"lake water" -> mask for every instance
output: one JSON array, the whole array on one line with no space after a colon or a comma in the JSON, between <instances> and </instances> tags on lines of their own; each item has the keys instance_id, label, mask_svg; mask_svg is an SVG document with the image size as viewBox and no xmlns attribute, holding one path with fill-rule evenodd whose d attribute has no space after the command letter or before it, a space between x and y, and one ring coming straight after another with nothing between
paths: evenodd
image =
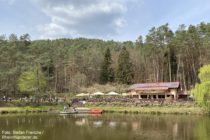
<instances>
[{"instance_id":1,"label":"lake water","mask_svg":"<svg viewBox=\"0 0 210 140\"><path fill-rule=\"evenodd\" d=\"M26 139L49 140L210 140L210 117L206 116L182 115L146 115L138 114L134 115L128 114L103 114L99 116L69 115L67 116L52 114L41 114L13 115L0 115L0 125L1 135L0 139Z\"/></svg>"}]
</instances>

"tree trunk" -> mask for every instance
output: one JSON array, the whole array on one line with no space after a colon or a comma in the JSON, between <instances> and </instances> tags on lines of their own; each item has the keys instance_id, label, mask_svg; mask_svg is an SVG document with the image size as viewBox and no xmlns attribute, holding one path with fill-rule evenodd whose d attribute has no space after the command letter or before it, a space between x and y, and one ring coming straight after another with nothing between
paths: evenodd
<instances>
[{"instance_id":1,"label":"tree trunk","mask_svg":"<svg viewBox=\"0 0 210 140\"><path fill-rule=\"evenodd\" d=\"M64 82L65 87L63 88L65 88L65 92L67 92L67 77L66 64L64 64L64 80L65 84Z\"/></svg>"},{"instance_id":2,"label":"tree trunk","mask_svg":"<svg viewBox=\"0 0 210 140\"><path fill-rule=\"evenodd\" d=\"M171 65L170 54L169 52L168 61L169 73L169 81L171 82L172 81L171 74Z\"/></svg>"},{"instance_id":3,"label":"tree trunk","mask_svg":"<svg viewBox=\"0 0 210 140\"><path fill-rule=\"evenodd\" d=\"M182 68L183 66L182 73L183 71L182 76L184 85L184 89L186 92L187 88L186 84L185 73L184 64L182 62Z\"/></svg>"},{"instance_id":4,"label":"tree trunk","mask_svg":"<svg viewBox=\"0 0 210 140\"><path fill-rule=\"evenodd\" d=\"M58 75L57 70L57 65L55 65L55 78L54 91L57 92L57 80L58 82L57 75Z\"/></svg>"}]
</instances>

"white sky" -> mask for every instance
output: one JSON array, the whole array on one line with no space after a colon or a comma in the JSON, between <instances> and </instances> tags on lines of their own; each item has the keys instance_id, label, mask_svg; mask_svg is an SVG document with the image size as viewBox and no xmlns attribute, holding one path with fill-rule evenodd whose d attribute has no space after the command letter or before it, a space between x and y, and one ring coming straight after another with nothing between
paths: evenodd
<instances>
[{"instance_id":1,"label":"white sky","mask_svg":"<svg viewBox=\"0 0 210 140\"><path fill-rule=\"evenodd\" d=\"M122 41L130 40L135 41L139 35L145 36L153 26L157 27L166 23L169 23L170 28L175 31L181 23L187 25L191 24L196 25L203 21L204 22L210 22L210 0L0 0L0 34L4 34L8 35L12 33L19 35L26 33L29 33L32 39L50 39L67 37L68 38L84 37L89 38L95 38Z\"/></svg>"}]
</instances>

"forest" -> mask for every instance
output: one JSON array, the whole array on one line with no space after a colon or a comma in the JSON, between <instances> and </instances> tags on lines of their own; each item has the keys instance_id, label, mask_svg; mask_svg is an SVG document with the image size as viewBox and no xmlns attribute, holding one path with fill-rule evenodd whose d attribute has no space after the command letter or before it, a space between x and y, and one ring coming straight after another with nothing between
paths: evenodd
<instances>
[{"instance_id":1,"label":"forest","mask_svg":"<svg viewBox=\"0 0 210 140\"><path fill-rule=\"evenodd\" d=\"M191 90L196 84L200 82L198 76L199 68L209 63L210 57L210 23L203 22L197 25L189 25L191 26L180 25L176 31L172 31L167 23L158 27L152 27L145 37L140 36L134 41L126 41L122 42L109 40L78 38L75 39L67 38L51 40L31 40L29 34L24 34L18 37L16 34L4 35L0 35L0 94L5 94L14 95L22 93L41 93L45 92L66 93L80 92L82 87L90 87L96 84L104 85L109 84L113 85L118 84L130 85L134 83L151 82L162 82L179 81L183 91Z\"/></svg>"}]
</instances>

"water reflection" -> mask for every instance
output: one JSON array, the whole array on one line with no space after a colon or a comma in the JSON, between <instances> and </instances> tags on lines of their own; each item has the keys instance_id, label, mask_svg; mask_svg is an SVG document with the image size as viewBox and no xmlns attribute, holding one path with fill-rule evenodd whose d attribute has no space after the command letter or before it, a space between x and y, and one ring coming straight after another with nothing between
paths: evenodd
<instances>
[{"instance_id":1,"label":"water reflection","mask_svg":"<svg viewBox=\"0 0 210 140\"><path fill-rule=\"evenodd\" d=\"M95 121L93 122L93 126L98 127L102 127L103 122L99 120L100 121Z\"/></svg>"},{"instance_id":2,"label":"water reflection","mask_svg":"<svg viewBox=\"0 0 210 140\"><path fill-rule=\"evenodd\" d=\"M127 126L127 122L121 122L121 126L126 128Z\"/></svg>"},{"instance_id":3,"label":"water reflection","mask_svg":"<svg viewBox=\"0 0 210 140\"><path fill-rule=\"evenodd\" d=\"M45 132L38 139L45 140L66 140L70 139L83 140L94 140L98 139L103 140L120 140L139 139L143 139L147 140L151 139L158 140L201 140L210 140L210 117L200 116L171 115L145 115L111 114L103 114L102 116L80 115L63 115L65 116L55 115L40 114L34 115L35 114L27 115L14 115L0 116L0 130L35 130Z\"/></svg>"},{"instance_id":4,"label":"water reflection","mask_svg":"<svg viewBox=\"0 0 210 140\"><path fill-rule=\"evenodd\" d=\"M132 124L132 130L134 131L138 130L139 126L139 123L137 122L132 122L131 126Z\"/></svg>"},{"instance_id":5,"label":"water reflection","mask_svg":"<svg viewBox=\"0 0 210 140\"><path fill-rule=\"evenodd\" d=\"M110 121L109 124L110 128L115 128L117 124L116 122L112 121Z\"/></svg>"},{"instance_id":6,"label":"water reflection","mask_svg":"<svg viewBox=\"0 0 210 140\"><path fill-rule=\"evenodd\" d=\"M75 123L77 126L82 126L88 123L87 122L85 119L85 118L80 119L82 120L76 120Z\"/></svg>"}]
</instances>

